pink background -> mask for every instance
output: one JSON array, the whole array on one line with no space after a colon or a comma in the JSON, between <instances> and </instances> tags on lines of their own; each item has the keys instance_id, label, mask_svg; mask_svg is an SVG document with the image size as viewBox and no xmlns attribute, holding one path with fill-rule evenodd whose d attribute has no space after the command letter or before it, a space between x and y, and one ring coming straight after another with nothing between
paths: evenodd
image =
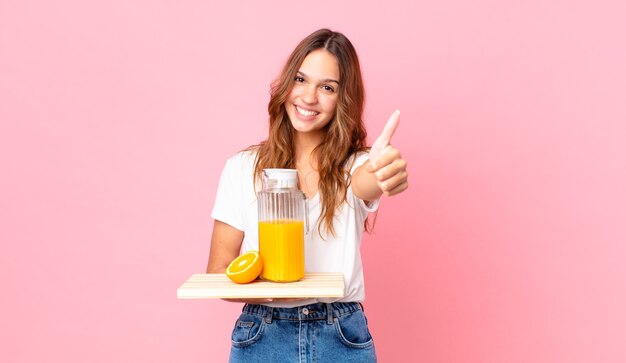
<instances>
[{"instance_id":1,"label":"pink background","mask_svg":"<svg viewBox=\"0 0 626 363\"><path fill-rule=\"evenodd\" d=\"M241 306L217 300L176 300L176 288L191 274L205 271L212 223L209 216L219 175L226 157L266 136L267 87L298 40L324 25L346 33L360 53L367 89L367 126L374 137L395 108L402 110L402 122L393 142L409 162L411 188L401 196L383 199L374 235L364 240L367 287L366 309L382 362L626 362L626 25L624 1L319 1L303 4L286 1L238 1L210 4L206 1L3 1L0 9L0 362L222 362L227 359L231 327Z\"/></svg>"}]
</instances>

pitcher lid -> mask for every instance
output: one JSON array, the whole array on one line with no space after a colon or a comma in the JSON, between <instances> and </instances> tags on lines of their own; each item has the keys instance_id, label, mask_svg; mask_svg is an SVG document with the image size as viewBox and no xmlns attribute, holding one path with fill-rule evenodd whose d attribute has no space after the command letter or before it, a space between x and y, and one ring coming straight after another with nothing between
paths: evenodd
<instances>
[{"instance_id":1,"label":"pitcher lid","mask_svg":"<svg viewBox=\"0 0 626 363\"><path fill-rule=\"evenodd\" d=\"M297 169L263 169L263 176L264 188L297 188L298 177L297 176Z\"/></svg>"}]
</instances>

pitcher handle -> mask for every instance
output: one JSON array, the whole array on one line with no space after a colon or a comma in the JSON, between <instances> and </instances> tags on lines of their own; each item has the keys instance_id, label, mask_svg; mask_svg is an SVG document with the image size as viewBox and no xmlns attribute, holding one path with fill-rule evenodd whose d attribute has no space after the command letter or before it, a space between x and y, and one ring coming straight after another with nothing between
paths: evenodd
<instances>
[{"instance_id":1,"label":"pitcher handle","mask_svg":"<svg viewBox=\"0 0 626 363\"><path fill-rule=\"evenodd\" d=\"M308 235L309 233L309 200L305 194L303 192L305 204L305 235Z\"/></svg>"}]
</instances>

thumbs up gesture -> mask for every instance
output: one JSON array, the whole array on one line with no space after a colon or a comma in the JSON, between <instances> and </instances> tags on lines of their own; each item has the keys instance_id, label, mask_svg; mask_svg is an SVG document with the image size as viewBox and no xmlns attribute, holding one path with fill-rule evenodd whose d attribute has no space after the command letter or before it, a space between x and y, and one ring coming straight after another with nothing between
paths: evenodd
<instances>
[{"instance_id":1,"label":"thumbs up gesture","mask_svg":"<svg viewBox=\"0 0 626 363\"><path fill-rule=\"evenodd\" d=\"M373 174L380 189L385 195L390 196L400 193L408 188L408 174L406 170L407 162L402 158L399 150L390 145L391 139L399 124L400 118L400 113L397 109L391 116L387 122L380 136L376 139L371 148L369 153L370 159L367 167L367 171Z\"/></svg>"}]
</instances>

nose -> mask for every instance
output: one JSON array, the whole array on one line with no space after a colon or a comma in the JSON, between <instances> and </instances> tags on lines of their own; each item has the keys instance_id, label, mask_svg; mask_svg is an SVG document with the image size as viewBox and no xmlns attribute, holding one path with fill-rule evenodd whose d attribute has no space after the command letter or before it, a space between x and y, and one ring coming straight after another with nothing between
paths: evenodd
<instances>
[{"instance_id":1,"label":"nose","mask_svg":"<svg viewBox=\"0 0 626 363\"><path fill-rule=\"evenodd\" d=\"M314 85L309 85L303 89L303 92L301 96L302 101L308 104L313 104L317 103L317 87Z\"/></svg>"}]
</instances>

